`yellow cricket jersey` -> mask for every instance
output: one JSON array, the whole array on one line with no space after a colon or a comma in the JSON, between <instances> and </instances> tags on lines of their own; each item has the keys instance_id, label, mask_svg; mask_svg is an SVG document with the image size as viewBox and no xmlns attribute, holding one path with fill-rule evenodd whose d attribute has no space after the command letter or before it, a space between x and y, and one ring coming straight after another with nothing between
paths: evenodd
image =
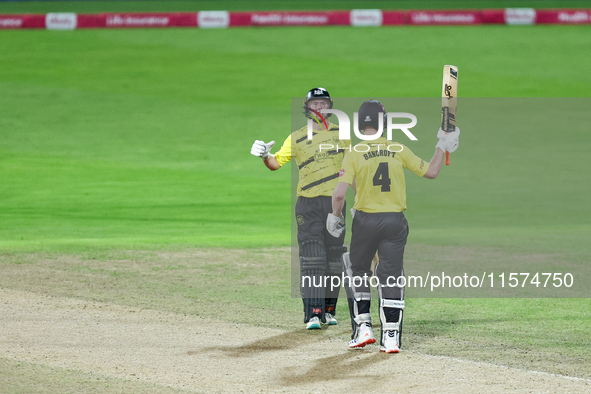
<instances>
[{"instance_id":1,"label":"yellow cricket jersey","mask_svg":"<svg viewBox=\"0 0 591 394\"><path fill-rule=\"evenodd\" d=\"M404 171L405 167L421 177L429 170L429 163L414 155L409 148L401 144L389 141L384 138L380 138L372 141L366 141L355 146L351 152L347 152L342 164L338 182L352 183L355 178L357 191L354 208L360 211L372 213L383 212L401 212L406 210L406 188Z\"/></svg>"},{"instance_id":2,"label":"yellow cricket jersey","mask_svg":"<svg viewBox=\"0 0 591 394\"><path fill-rule=\"evenodd\" d=\"M294 157L299 170L299 177L297 195L305 197L331 196L338 182L339 172L345 152L350 148L350 140L339 140L339 129L337 125L329 123L328 130L324 129L319 131L314 130L312 140L308 139L307 125L292 133L287 137L279 151L274 156L281 167Z\"/></svg>"}]
</instances>

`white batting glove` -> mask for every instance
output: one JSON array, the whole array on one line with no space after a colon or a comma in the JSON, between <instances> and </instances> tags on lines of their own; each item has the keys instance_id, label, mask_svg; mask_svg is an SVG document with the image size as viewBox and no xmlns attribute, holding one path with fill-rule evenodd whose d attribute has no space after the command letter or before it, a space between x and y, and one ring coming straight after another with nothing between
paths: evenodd
<instances>
[{"instance_id":1,"label":"white batting glove","mask_svg":"<svg viewBox=\"0 0 591 394\"><path fill-rule=\"evenodd\" d=\"M447 134L446 138L447 144L446 150L451 153L455 152L459 146L460 128L456 126L455 131Z\"/></svg>"},{"instance_id":2,"label":"white batting glove","mask_svg":"<svg viewBox=\"0 0 591 394\"><path fill-rule=\"evenodd\" d=\"M264 160L265 160L270 156L270 152L271 148L275 145L275 141L272 141L266 144L264 141L256 140L255 141L252 146L251 150L251 154L255 156L260 157Z\"/></svg>"},{"instance_id":3,"label":"white batting glove","mask_svg":"<svg viewBox=\"0 0 591 394\"><path fill-rule=\"evenodd\" d=\"M352 218L353 220L357 211L353 208L351 208L350 211Z\"/></svg>"},{"instance_id":4,"label":"white batting glove","mask_svg":"<svg viewBox=\"0 0 591 394\"><path fill-rule=\"evenodd\" d=\"M435 146L438 147L445 151L452 153L456 151L459 146L460 128L456 126L455 131L448 133L444 132L441 128L438 131L437 136L439 139L439 143Z\"/></svg>"},{"instance_id":5,"label":"white batting glove","mask_svg":"<svg viewBox=\"0 0 591 394\"><path fill-rule=\"evenodd\" d=\"M455 152L459 146L459 136L451 139L448 138L447 143L447 151L451 153Z\"/></svg>"},{"instance_id":6,"label":"white batting glove","mask_svg":"<svg viewBox=\"0 0 591 394\"><path fill-rule=\"evenodd\" d=\"M445 152L447 148L447 145L446 136L442 136L444 137L439 138L439 140L437 144L436 143L436 148L440 148L441 149Z\"/></svg>"},{"instance_id":7,"label":"white batting glove","mask_svg":"<svg viewBox=\"0 0 591 394\"><path fill-rule=\"evenodd\" d=\"M329 233L335 238L339 238L345 229L345 219L342 215L338 217L329 212L327 219L326 227Z\"/></svg>"}]
</instances>

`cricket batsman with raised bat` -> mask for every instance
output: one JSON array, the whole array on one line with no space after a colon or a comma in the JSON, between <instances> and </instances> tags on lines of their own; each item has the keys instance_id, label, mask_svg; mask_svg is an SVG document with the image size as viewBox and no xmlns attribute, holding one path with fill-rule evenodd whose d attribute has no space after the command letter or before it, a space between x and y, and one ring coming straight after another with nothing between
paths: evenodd
<instances>
[{"instance_id":1,"label":"cricket batsman with raised bat","mask_svg":"<svg viewBox=\"0 0 591 394\"><path fill-rule=\"evenodd\" d=\"M362 149L346 152L339 175L339 180L332 197L332 213L328 216L326 225L329 232L337 238L344 229L343 209L346 191L356 181L356 191L350 252L343 255L345 277L371 277L371 263L377 249L379 259L374 274L378 278L379 312L381 327L380 351L397 354L400 350L404 304L404 288L388 284L388 278L398 278L404 275L403 266L403 256L409 230L403 211L407 209L404 167L422 177L435 180L441 169L445 152L453 152L458 148L460 130L456 127L454 132L447 134L440 128L435 152L430 162L426 162L413 154L409 148L401 144L392 142L383 137L373 140L369 151ZM371 294L369 281L353 281L345 279L344 286L347 292L353 331L349 348L360 348L375 342L370 311ZM380 118L384 118L382 125L386 124L386 112L381 102L371 99L363 103L359 109L358 129L363 130L365 135L375 135L378 131ZM394 144L394 149L387 148Z\"/></svg>"}]
</instances>

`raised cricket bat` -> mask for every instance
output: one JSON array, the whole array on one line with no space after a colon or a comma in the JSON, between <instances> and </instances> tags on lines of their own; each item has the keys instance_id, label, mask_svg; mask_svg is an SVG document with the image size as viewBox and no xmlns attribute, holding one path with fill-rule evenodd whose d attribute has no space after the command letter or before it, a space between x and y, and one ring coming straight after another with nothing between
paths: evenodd
<instances>
[{"instance_id":1,"label":"raised cricket bat","mask_svg":"<svg viewBox=\"0 0 591 394\"><path fill-rule=\"evenodd\" d=\"M456 125L457 97L458 67L451 65L445 65L443 69L442 105L442 121L441 128L447 133L454 132ZM446 151L445 154L445 164L447 167L450 163L450 153Z\"/></svg>"}]
</instances>

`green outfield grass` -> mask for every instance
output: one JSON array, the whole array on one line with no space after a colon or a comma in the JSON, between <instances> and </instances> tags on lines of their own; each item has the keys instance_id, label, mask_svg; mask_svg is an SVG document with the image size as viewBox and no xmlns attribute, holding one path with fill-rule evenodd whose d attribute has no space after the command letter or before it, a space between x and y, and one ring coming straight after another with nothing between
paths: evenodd
<instances>
[{"instance_id":1,"label":"green outfield grass","mask_svg":"<svg viewBox=\"0 0 591 394\"><path fill-rule=\"evenodd\" d=\"M552 97L582 97L578 104L590 101L590 26L479 27L327 28L247 28L222 30L166 29L55 31L0 31L0 50L0 283L2 287L194 314L213 309L227 312L222 318L258 324L269 321L285 330L301 326L301 302L289 297L289 252L260 252L260 248L290 245L291 202L290 167L272 173L248 153L254 139L283 141L290 131L290 100L321 84L337 97L439 97L442 65L452 63L460 66L460 97L494 98L495 108L502 108L503 98ZM552 261L555 266L589 263L591 182L583 167L591 137L579 127L586 119L565 121L567 126L554 130L537 126L557 120L547 107L535 124L514 130L500 111L481 112L482 129L472 115L469 128L462 126L462 146L434 183L409 175L409 259L440 259L448 246L462 248L469 257L488 259L490 250L503 250L494 258ZM551 300L430 300L410 298L405 322L410 350L468 358L589 378L590 313L587 299ZM414 152L429 160L435 146L438 113L435 107L433 128L428 127L412 147ZM158 251L199 253L213 247L216 254L210 260L161 262ZM346 304L341 301L339 312L343 323L336 332L323 331L323 335L347 339ZM580 113L565 107L555 116L580 117ZM94 11L128 9L85 4ZM15 12L18 5L0 4L0 12ZM0 370L10 372L16 367L1 360ZM143 264L129 266L126 255ZM459 118L468 111L460 100ZM221 282L232 292L216 291ZM37 3L39 13L50 10ZM71 379L60 372L56 379Z\"/></svg>"},{"instance_id":2,"label":"green outfield grass","mask_svg":"<svg viewBox=\"0 0 591 394\"><path fill-rule=\"evenodd\" d=\"M325 85L337 96L439 96L442 63L458 63L461 73L460 95L473 97L544 96L589 96L591 77L585 71L591 39L587 27L485 27L437 27L364 29L338 28L306 29L301 28L202 30L192 29L53 32L43 31L3 31L0 45L2 128L0 209L0 248L44 249L59 245L135 247L144 244L247 247L289 244L290 170L270 173L248 152L254 138L281 142L290 132L290 98L301 96L312 86ZM446 169L436 183L410 178L409 194L411 224L416 234L433 232L441 243L494 243L486 229L506 234L518 228L529 241L533 232L557 225L578 236L590 234L585 218L590 184L568 174L571 157L581 157L589 134L561 131L566 138L535 134L516 135L502 130L498 133L466 134L455 160L459 165ZM553 141L553 166L540 161L540 149L530 149L533 141ZM428 159L436 138L426 132L412 150ZM500 137L514 141L508 155L486 149ZM453 36L453 47L440 46L439 35ZM553 179L559 189L547 194L547 179ZM542 167L527 166L515 174L514 169L533 161ZM441 199L455 204L440 210ZM549 224L539 215L543 212L553 220ZM545 178L535 174L543 167Z\"/></svg>"}]
</instances>

